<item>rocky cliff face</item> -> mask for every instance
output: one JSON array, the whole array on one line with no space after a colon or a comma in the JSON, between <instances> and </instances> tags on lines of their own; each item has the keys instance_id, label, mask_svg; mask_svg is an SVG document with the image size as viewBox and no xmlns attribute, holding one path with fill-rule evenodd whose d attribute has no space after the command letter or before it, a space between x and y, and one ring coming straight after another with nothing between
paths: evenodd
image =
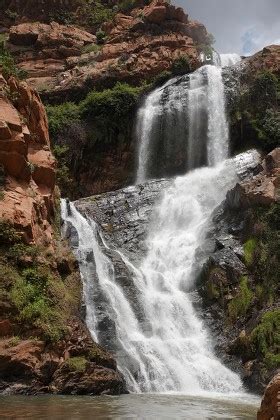
<instances>
[{"instance_id":1,"label":"rocky cliff face","mask_svg":"<svg viewBox=\"0 0 280 420\"><path fill-rule=\"evenodd\" d=\"M240 371L247 386L257 392L262 392L265 386L275 373L279 365L276 335L279 330L279 285L278 278L279 262L278 243L279 225L276 221L279 210L279 183L280 165L278 148L266 156L261 166L257 167L255 175L237 184L234 189L229 192L223 207L217 210L215 218L216 232L211 232L216 242L216 249L207 262L201 280L201 292L204 300L206 319L213 319L212 328L217 339L217 350L219 354L223 354L226 362L233 363L233 358L239 359L242 363ZM274 332L274 337L269 336L271 327Z\"/></svg>"},{"instance_id":2,"label":"rocky cliff face","mask_svg":"<svg viewBox=\"0 0 280 420\"><path fill-rule=\"evenodd\" d=\"M49 25L35 23L21 24L10 28L7 46L16 58L19 67L27 72L28 81L46 96L50 100L61 101L61 97L73 100L73 94L80 97L92 87L102 87L111 86L118 81L124 81L134 84L140 84L144 81L148 81L162 72L170 70L175 60L181 57L187 57L191 69L195 69L200 65L198 46L206 45L210 43L209 33L201 23L190 20L183 10L161 0L155 0L148 5L140 7L134 7L132 11L125 14L119 13L110 21L103 24L96 43L96 37L73 26L60 25L54 22Z\"/></svg>"},{"instance_id":3,"label":"rocky cliff face","mask_svg":"<svg viewBox=\"0 0 280 420\"><path fill-rule=\"evenodd\" d=\"M105 393L116 394L125 392L125 385L112 356L92 341L89 333L83 323L80 311L81 303L81 283L77 263L67 246L59 237L59 193L55 186L55 174L56 162L50 150L46 113L37 93L26 85L11 77L7 82L1 75L0 116L0 153L1 175L0 219L0 392L6 393L35 394L46 392L56 393L97 394Z\"/></svg>"},{"instance_id":4,"label":"rocky cliff face","mask_svg":"<svg viewBox=\"0 0 280 420\"><path fill-rule=\"evenodd\" d=\"M21 232L26 243L33 243L47 245L51 243L53 236L52 222L55 212L55 172L56 162L51 153L46 113L37 93L28 87L26 83L20 83L12 77L7 82L1 76L0 111L0 159L2 175L0 210L1 219L8 220Z\"/></svg>"},{"instance_id":5,"label":"rocky cliff face","mask_svg":"<svg viewBox=\"0 0 280 420\"><path fill-rule=\"evenodd\" d=\"M250 57L243 60L242 65L238 68L229 69L225 71L225 81L228 87L228 109L231 133L231 138L232 150L244 150L244 147L256 147L265 151L268 153L280 144L279 129L279 97L280 75L280 46L276 45L266 47L261 51Z\"/></svg>"}]
</instances>

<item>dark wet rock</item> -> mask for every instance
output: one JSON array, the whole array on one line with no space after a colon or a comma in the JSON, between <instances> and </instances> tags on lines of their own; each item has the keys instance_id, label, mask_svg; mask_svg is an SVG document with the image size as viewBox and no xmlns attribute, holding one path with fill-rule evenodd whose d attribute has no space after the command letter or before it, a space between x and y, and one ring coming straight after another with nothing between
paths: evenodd
<instances>
[{"instance_id":1,"label":"dark wet rock","mask_svg":"<svg viewBox=\"0 0 280 420\"><path fill-rule=\"evenodd\" d=\"M77 209L85 216L94 219L99 226L105 241L112 249L116 249L125 253L131 261L136 262L140 259L146 249L145 241L147 230L154 204L159 197L163 189L170 184L171 180L155 180L139 185L133 186L83 199L75 202Z\"/></svg>"}]
</instances>

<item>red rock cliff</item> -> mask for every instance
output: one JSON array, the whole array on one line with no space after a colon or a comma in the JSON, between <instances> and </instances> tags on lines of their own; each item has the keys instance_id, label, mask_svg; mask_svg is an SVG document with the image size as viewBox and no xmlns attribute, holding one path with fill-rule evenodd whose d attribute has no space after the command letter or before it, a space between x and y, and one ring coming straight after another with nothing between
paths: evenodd
<instances>
[{"instance_id":1,"label":"red rock cliff","mask_svg":"<svg viewBox=\"0 0 280 420\"><path fill-rule=\"evenodd\" d=\"M29 82L41 92L50 92L58 101L62 94L73 101L73 92L79 95L92 87L104 87L112 85L117 81L123 81L135 84L150 80L157 75L166 70L170 70L175 60L183 56L188 57L191 68L195 70L200 64L197 45L209 44L209 35L205 27L199 22L191 21L182 8L178 8L163 0L154 0L149 5L135 8L128 14L117 13L113 20L102 24L103 40L97 45L95 36L74 26L60 25L54 22L49 25L42 23L24 23L10 28L8 47L16 59L20 68L27 71Z\"/></svg>"},{"instance_id":2,"label":"red rock cliff","mask_svg":"<svg viewBox=\"0 0 280 420\"><path fill-rule=\"evenodd\" d=\"M0 161L3 178L1 189L0 218L11 222L22 234L26 243L34 243L47 245L51 243L53 232L51 222L54 215L54 205L55 171L56 163L50 149L47 118L45 110L37 93L28 87L26 83L21 83L12 77L7 81L0 75Z\"/></svg>"}]
</instances>

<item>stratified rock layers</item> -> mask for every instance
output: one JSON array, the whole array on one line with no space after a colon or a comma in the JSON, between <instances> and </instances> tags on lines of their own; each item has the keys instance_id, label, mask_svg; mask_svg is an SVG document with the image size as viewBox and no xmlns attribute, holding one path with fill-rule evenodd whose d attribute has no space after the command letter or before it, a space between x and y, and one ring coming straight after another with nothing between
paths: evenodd
<instances>
[{"instance_id":1,"label":"stratified rock layers","mask_svg":"<svg viewBox=\"0 0 280 420\"><path fill-rule=\"evenodd\" d=\"M26 83L20 83L12 77L6 82L1 76L0 83L0 162L4 175L0 205L0 218L12 223L23 235L25 242L47 245L51 243L53 234L52 221L54 217L55 196L54 192L55 186L55 173L56 163L50 150L50 146L46 113L37 93L28 87Z\"/></svg>"},{"instance_id":2,"label":"stratified rock layers","mask_svg":"<svg viewBox=\"0 0 280 420\"><path fill-rule=\"evenodd\" d=\"M161 0L155 0L145 7L133 9L130 14L118 13L112 21L103 24L105 45L97 45L95 36L73 26L61 25L54 22L49 25L41 23L25 23L10 28L8 47L15 57L20 68L27 71L30 83L49 97L59 102L59 96L62 92L70 98L71 92L80 95L90 87L95 86L109 86L118 81L124 81L134 84L138 84L145 80L150 80L157 75L166 70L170 70L174 61L180 57L184 56L188 58L191 68L195 69L200 65L197 45L209 44L209 36L206 29L201 23L189 20L183 10Z\"/></svg>"}]
</instances>

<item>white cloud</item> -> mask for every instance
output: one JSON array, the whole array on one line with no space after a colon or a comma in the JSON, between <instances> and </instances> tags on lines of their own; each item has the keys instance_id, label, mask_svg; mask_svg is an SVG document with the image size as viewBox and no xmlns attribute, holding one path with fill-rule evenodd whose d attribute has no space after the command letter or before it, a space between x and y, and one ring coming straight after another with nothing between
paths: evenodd
<instances>
[{"instance_id":1,"label":"white cloud","mask_svg":"<svg viewBox=\"0 0 280 420\"><path fill-rule=\"evenodd\" d=\"M191 18L200 20L215 37L217 42L215 46L218 51L223 53L232 52L236 52L247 55L252 54L266 46L275 43L279 43L280 35L280 0L179 0L175 0L176 4L182 6Z\"/></svg>"}]
</instances>

